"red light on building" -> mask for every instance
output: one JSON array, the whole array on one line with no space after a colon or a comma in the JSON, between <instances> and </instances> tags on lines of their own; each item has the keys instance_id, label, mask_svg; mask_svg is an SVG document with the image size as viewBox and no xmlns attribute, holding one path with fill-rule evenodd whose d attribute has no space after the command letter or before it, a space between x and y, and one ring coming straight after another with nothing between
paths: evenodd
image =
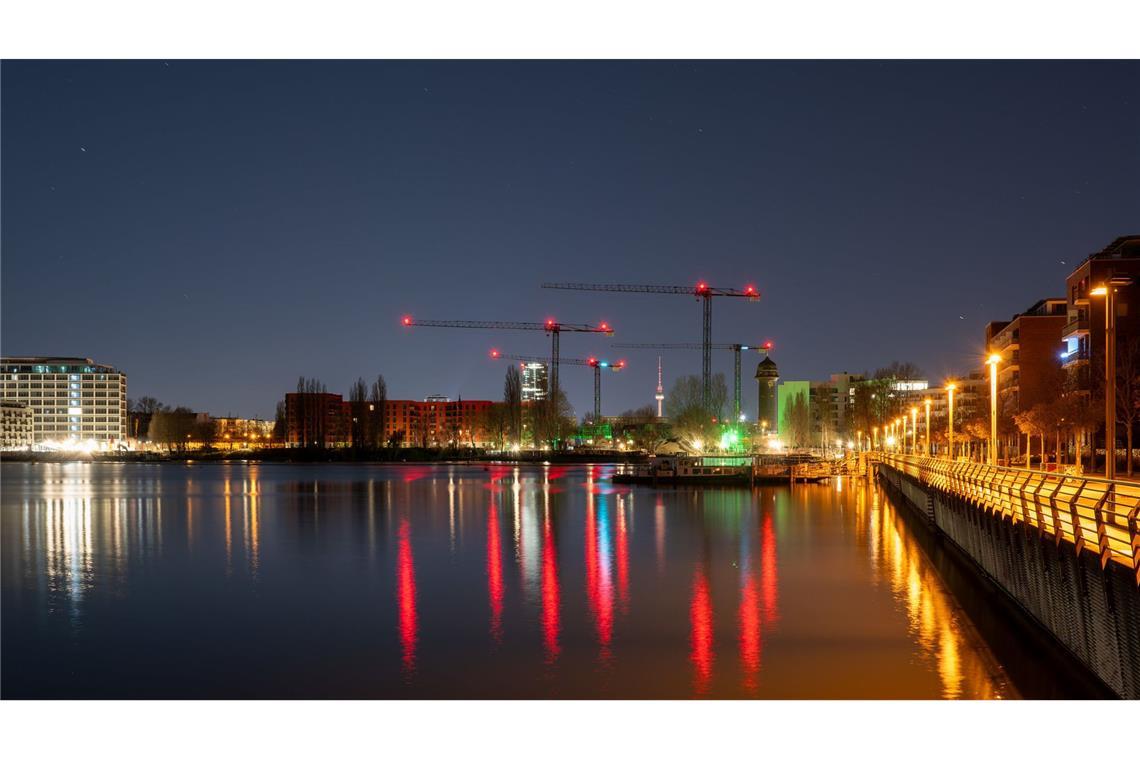
<instances>
[{"instance_id":1,"label":"red light on building","mask_svg":"<svg viewBox=\"0 0 1140 760\"><path fill-rule=\"evenodd\" d=\"M698 292L703 292L708 290L708 286L706 282L700 281L697 285Z\"/></svg>"},{"instance_id":2,"label":"red light on building","mask_svg":"<svg viewBox=\"0 0 1140 760\"><path fill-rule=\"evenodd\" d=\"M763 344L763 348L766 350L771 350L773 346L772 342L771 341L767 341Z\"/></svg>"},{"instance_id":3,"label":"red light on building","mask_svg":"<svg viewBox=\"0 0 1140 760\"><path fill-rule=\"evenodd\" d=\"M413 321L411 316L405 315L402 319L402 324L405 326L411 326Z\"/></svg>"},{"instance_id":4,"label":"red light on building","mask_svg":"<svg viewBox=\"0 0 1140 760\"><path fill-rule=\"evenodd\" d=\"M744 288L744 292L748 295L756 295L757 293L755 286L751 285L748 285Z\"/></svg>"},{"instance_id":5,"label":"red light on building","mask_svg":"<svg viewBox=\"0 0 1140 760\"><path fill-rule=\"evenodd\" d=\"M490 357L494 359L498 359L500 356L500 352L496 349L492 349L490 352Z\"/></svg>"},{"instance_id":6,"label":"red light on building","mask_svg":"<svg viewBox=\"0 0 1140 760\"><path fill-rule=\"evenodd\" d=\"M591 356L588 360L589 365L592 366L597 366L598 362L596 358Z\"/></svg>"}]
</instances>

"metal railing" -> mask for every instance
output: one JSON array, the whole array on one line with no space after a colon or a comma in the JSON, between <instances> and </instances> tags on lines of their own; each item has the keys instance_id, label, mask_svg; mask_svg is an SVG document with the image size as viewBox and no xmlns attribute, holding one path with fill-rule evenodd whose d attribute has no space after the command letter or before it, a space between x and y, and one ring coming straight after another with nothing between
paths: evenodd
<instances>
[{"instance_id":1,"label":"metal railing","mask_svg":"<svg viewBox=\"0 0 1140 760\"><path fill-rule=\"evenodd\" d=\"M1079 551L1091 551L1100 557L1102 568L1110 561L1129 567L1140 584L1140 483L1113 481L1081 475L1037 471L918 456L876 453L873 457L939 490L956 495L985 510L1029 525L1052 537L1069 541Z\"/></svg>"}]
</instances>

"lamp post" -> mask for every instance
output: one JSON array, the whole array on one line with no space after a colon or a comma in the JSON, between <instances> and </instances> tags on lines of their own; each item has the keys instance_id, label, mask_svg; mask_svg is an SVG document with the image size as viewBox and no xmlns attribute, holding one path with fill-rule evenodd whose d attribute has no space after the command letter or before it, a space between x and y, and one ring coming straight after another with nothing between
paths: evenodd
<instances>
[{"instance_id":1,"label":"lamp post","mask_svg":"<svg viewBox=\"0 0 1140 760\"><path fill-rule=\"evenodd\" d=\"M917 442L917 406L912 405L910 410L911 414L911 455L918 455Z\"/></svg>"},{"instance_id":2,"label":"lamp post","mask_svg":"<svg viewBox=\"0 0 1140 760\"><path fill-rule=\"evenodd\" d=\"M997 366L1001 359L999 354L994 353L990 355L986 362L990 369L991 423L990 448L989 457L991 466L997 466Z\"/></svg>"},{"instance_id":3,"label":"lamp post","mask_svg":"<svg viewBox=\"0 0 1140 760\"><path fill-rule=\"evenodd\" d=\"M902 455L906 453L906 438L907 434L906 423L906 417L904 413L899 420L900 424L901 436L899 443L899 451Z\"/></svg>"},{"instance_id":4,"label":"lamp post","mask_svg":"<svg viewBox=\"0 0 1140 760\"><path fill-rule=\"evenodd\" d=\"M1116 471L1116 354L1116 314L1115 295L1118 288L1132 284L1132 278L1123 276L1110 276L1106 283L1090 290L1090 296L1105 296L1105 421L1106 425L1105 436L1106 459L1105 472L1106 479L1114 479Z\"/></svg>"},{"instance_id":5,"label":"lamp post","mask_svg":"<svg viewBox=\"0 0 1140 760\"><path fill-rule=\"evenodd\" d=\"M953 383L948 383L946 387L948 394L948 455L951 460L954 458L954 429L953 425L954 419L953 415L954 411L954 392L957 386Z\"/></svg>"},{"instance_id":6,"label":"lamp post","mask_svg":"<svg viewBox=\"0 0 1140 760\"><path fill-rule=\"evenodd\" d=\"M925 413L925 456L930 458L931 454L930 420L930 415L932 400L928 397L924 399Z\"/></svg>"},{"instance_id":7,"label":"lamp post","mask_svg":"<svg viewBox=\"0 0 1140 760\"><path fill-rule=\"evenodd\" d=\"M878 447L878 426L872 426L872 442L871 446L872 450L876 450Z\"/></svg>"}]
</instances>

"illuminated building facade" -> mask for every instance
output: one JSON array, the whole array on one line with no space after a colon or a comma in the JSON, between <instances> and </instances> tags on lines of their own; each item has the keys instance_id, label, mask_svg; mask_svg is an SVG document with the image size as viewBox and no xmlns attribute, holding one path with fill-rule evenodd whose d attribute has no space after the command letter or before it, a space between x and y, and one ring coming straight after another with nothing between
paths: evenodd
<instances>
[{"instance_id":1,"label":"illuminated building facade","mask_svg":"<svg viewBox=\"0 0 1140 760\"><path fill-rule=\"evenodd\" d=\"M1091 368L1104 366L1105 332L1105 298L1090 297L1090 290L1104 284L1112 276L1127 276L1140 281L1140 236L1119 237L1101 251L1088 257L1066 278L1066 321L1061 332L1061 362L1076 390L1086 395L1091 391L1096 377ZM1115 299L1117 316L1116 329L1118 345L1140 335L1140 287L1135 283L1118 289Z\"/></svg>"},{"instance_id":2,"label":"illuminated building facade","mask_svg":"<svg viewBox=\"0 0 1140 760\"><path fill-rule=\"evenodd\" d=\"M541 401L547 397L548 380L546 363L538 362L524 362L521 366L521 389L523 401Z\"/></svg>"},{"instance_id":3,"label":"illuminated building facade","mask_svg":"<svg viewBox=\"0 0 1140 760\"><path fill-rule=\"evenodd\" d=\"M90 359L71 357L0 357L0 398L29 406L33 416L33 443L83 444L88 446L105 448L123 441L127 436L127 382L125 374L109 366L97 364Z\"/></svg>"},{"instance_id":4,"label":"illuminated building facade","mask_svg":"<svg viewBox=\"0 0 1140 760\"><path fill-rule=\"evenodd\" d=\"M215 431L217 442L223 444L228 442L232 445L242 444L257 445L267 443L272 440L274 424L273 420L266 420L254 418L220 417L211 417L216 427Z\"/></svg>"},{"instance_id":5,"label":"illuminated building facade","mask_svg":"<svg viewBox=\"0 0 1140 760\"><path fill-rule=\"evenodd\" d=\"M434 396L423 401L407 400L387 400L385 407L387 436L400 442L401 446L436 447L452 445L459 446L480 446L490 442L490 436L483 423L485 413L494 402L483 400L466 400L450 401L446 397Z\"/></svg>"},{"instance_id":6,"label":"illuminated building facade","mask_svg":"<svg viewBox=\"0 0 1140 760\"><path fill-rule=\"evenodd\" d=\"M0 450L27 450L33 445L33 413L30 406L13 401L0 400Z\"/></svg>"}]
</instances>

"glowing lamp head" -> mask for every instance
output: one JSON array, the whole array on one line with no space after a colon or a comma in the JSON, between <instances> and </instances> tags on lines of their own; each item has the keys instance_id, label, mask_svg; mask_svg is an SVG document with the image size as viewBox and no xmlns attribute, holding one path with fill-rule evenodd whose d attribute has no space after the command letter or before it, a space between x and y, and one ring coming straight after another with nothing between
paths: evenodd
<instances>
[{"instance_id":1,"label":"glowing lamp head","mask_svg":"<svg viewBox=\"0 0 1140 760\"><path fill-rule=\"evenodd\" d=\"M954 383L948 383L945 387L949 392L953 392L956 388L956 384Z\"/></svg>"},{"instance_id":2,"label":"glowing lamp head","mask_svg":"<svg viewBox=\"0 0 1140 760\"><path fill-rule=\"evenodd\" d=\"M1108 289L1106 285L1101 285L1091 289L1089 292L1089 295L1094 296L1106 296L1108 292Z\"/></svg>"},{"instance_id":3,"label":"glowing lamp head","mask_svg":"<svg viewBox=\"0 0 1140 760\"><path fill-rule=\"evenodd\" d=\"M1001 361L1001 357L998 353L994 353L989 355L988 359L986 360L986 364L991 365L997 365Z\"/></svg>"},{"instance_id":4,"label":"glowing lamp head","mask_svg":"<svg viewBox=\"0 0 1140 760\"><path fill-rule=\"evenodd\" d=\"M928 410L933 401L929 398L925 398L927 399L924 399L924 404Z\"/></svg>"}]
</instances>

